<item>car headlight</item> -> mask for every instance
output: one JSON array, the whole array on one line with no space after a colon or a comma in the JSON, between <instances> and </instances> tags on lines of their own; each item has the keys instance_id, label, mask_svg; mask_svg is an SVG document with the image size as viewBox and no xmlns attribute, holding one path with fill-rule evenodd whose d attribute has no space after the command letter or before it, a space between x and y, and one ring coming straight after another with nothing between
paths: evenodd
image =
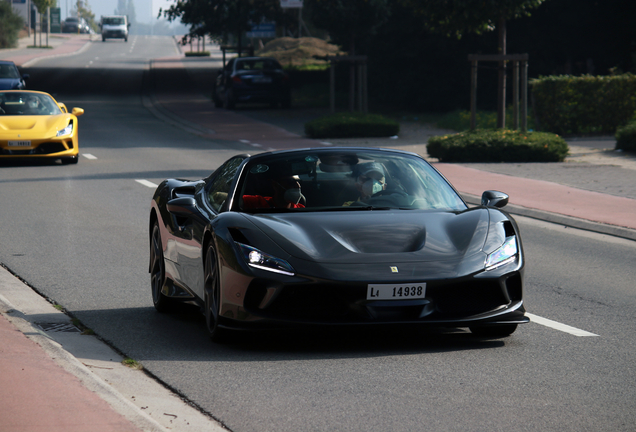
<instances>
[{"instance_id":1,"label":"car headlight","mask_svg":"<svg viewBox=\"0 0 636 432\"><path fill-rule=\"evenodd\" d=\"M289 276L294 276L294 270L291 265L284 260L263 252L253 247L237 242L245 259L249 266L260 269Z\"/></svg>"},{"instance_id":2,"label":"car headlight","mask_svg":"<svg viewBox=\"0 0 636 432\"><path fill-rule=\"evenodd\" d=\"M485 266L486 270L491 270L506 264L515 260L518 250L517 241L515 236L511 236L506 238L502 246L490 254L488 255Z\"/></svg>"},{"instance_id":3,"label":"car headlight","mask_svg":"<svg viewBox=\"0 0 636 432\"><path fill-rule=\"evenodd\" d=\"M73 124L71 121L66 127L62 129L57 132L56 137L58 137L62 136L69 135L73 132Z\"/></svg>"}]
</instances>

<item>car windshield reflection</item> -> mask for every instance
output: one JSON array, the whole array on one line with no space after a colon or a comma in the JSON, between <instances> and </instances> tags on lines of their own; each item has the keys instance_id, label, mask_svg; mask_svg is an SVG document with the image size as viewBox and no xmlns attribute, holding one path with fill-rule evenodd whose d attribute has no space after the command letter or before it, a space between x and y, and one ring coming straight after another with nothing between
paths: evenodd
<instances>
[{"instance_id":1,"label":"car windshield reflection","mask_svg":"<svg viewBox=\"0 0 636 432\"><path fill-rule=\"evenodd\" d=\"M403 210L463 211L468 207L455 191L438 172L423 159L407 153L366 150L331 151L317 150L291 154L272 154L256 157L243 169L231 210L253 213L334 211Z\"/></svg>"},{"instance_id":2,"label":"car windshield reflection","mask_svg":"<svg viewBox=\"0 0 636 432\"><path fill-rule=\"evenodd\" d=\"M0 92L0 115L40 115L44 116L62 114L62 111L55 101L47 94L34 92L21 92L11 91L9 92Z\"/></svg>"}]
</instances>

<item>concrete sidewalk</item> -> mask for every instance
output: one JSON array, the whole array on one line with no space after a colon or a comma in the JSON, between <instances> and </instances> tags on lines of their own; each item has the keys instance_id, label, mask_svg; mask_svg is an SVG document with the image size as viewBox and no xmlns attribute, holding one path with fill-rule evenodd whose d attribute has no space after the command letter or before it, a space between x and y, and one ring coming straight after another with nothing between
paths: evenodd
<instances>
[{"instance_id":1,"label":"concrete sidewalk","mask_svg":"<svg viewBox=\"0 0 636 432\"><path fill-rule=\"evenodd\" d=\"M42 35L41 41L39 32L34 42L34 37L19 38L17 48L0 50L0 59L5 60L10 60L20 67L28 67L33 65L44 58L73 55L87 48L92 41L97 41L97 36L88 34L50 34L48 37L48 48L47 45L46 35Z\"/></svg>"},{"instance_id":2,"label":"concrete sidewalk","mask_svg":"<svg viewBox=\"0 0 636 432\"><path fill-rule=\"evenodd\" d=\"M302 127L307 115L299 110L260 110L240 109L230 112L215 108L200 83L209 78L214 59L194 60L178 57L153 61L151 75L157 85L154 92L144 96L143 104L161 119L194 134L213 140L222 140L251 147L254 151L322 146L367 146L397 148L418 153L430 160L470 202L477 203L482 191L489 189L501 190L512 196L508 211L571 226L636 240L636 157L612 153L613 143L609 140L591 144L571 143L574 155L565 164L440 164L426 156L427 137L445 132L416 123L404 122L399 138L361 139L318 141L302 137ZM168 391L141 372L120 370L120 359L116 353L94 354L105 347L86 348L86 339L70 341L71 336L53 336L35 325L38 319L72 326L67 316L58 311L4 269L0 268L0 413L0 432L173 430L178 431L224 430L220 425L177 399L153 394ZM54 39L53 49L25 48L33 42L22 39L20 48L0 51L0 58L13 60L20 66L32 64L45 56L71 55L86 47L90 42L88 34ZM590 184L588 171L567 168L602 167L603 175ZM188 82L193 76L195 85L177 92L160 84ZM115 386L114 381L136 380L131 390ZM24 292L31 296L18 302ZM87 355L88 360L77 361Z\"/></svg>"}]
</instances>

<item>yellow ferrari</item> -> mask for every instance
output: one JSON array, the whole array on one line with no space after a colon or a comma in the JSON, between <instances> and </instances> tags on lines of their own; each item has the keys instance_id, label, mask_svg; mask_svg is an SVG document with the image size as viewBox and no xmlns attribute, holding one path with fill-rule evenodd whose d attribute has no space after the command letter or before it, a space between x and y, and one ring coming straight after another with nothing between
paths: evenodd
<instances>
[{"instance_id":1,"label":"yellow ferrari","mask_svg":"<svg viewBox=\"0 0 636 432\"><path fill-rule=\"evenodd\" d=\"M76 107L69 113L65 105L56 101L52 96L46 93L37 91L13 90L9 91L0 91L0 158L48 158L52 160L59 159L66 164L73 164L78 162L78 122L77 117L83 114L85 110Z\"/></svg>"}]
</instances>

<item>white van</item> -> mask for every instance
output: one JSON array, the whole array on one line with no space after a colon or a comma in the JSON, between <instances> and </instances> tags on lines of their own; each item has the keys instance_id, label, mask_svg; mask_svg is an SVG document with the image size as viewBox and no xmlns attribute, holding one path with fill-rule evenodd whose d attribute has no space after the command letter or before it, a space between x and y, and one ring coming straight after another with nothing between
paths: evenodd
<instances>
[{"instance_id":1,"label":"white van","mask_svg":"<svg viewBox=\"0 0 636 432\"><path fill-rule=\"evenodd\" d=\"M110 16L102 16L99 25L101 29L102 37L102 41L104 41L108 38L123 38L126 42L128 38L128 30L130 26L126 15L114 15Z\"/></svg>"}]
</instances>

